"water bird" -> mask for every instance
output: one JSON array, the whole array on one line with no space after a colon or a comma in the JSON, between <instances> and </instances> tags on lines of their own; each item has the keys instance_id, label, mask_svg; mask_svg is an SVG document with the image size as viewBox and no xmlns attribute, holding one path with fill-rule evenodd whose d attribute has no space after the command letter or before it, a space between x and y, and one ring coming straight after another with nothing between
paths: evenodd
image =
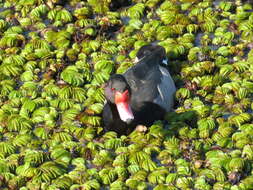
<instances>
[{"instance_id":1,"label":"water bird","mask_svg":"<svg viewBox=\"0 0 253 190\"><path fill-rule=\"evenodd\" d=\"M167 61L165 49L161 46L157 45L145 45L139 49L136 55L136 64L130 68L123 74L113 74L105 85L104 89L106 100L103 110L102 117L105 131L114 131L121 135L126 135L133 131L137 125L141 125L148 126L152 125L155 120L162 120L166 112L170 111L172 109L174 101L174 95L176 88L173 80L167 68Z\"/></svg>"}]
</instances>

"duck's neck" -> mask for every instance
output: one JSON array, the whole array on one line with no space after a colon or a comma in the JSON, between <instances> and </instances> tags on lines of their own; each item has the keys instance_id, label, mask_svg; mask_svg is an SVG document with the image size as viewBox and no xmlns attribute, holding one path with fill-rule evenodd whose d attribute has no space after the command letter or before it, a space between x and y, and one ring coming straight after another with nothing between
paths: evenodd
<instances>
[{"instance_id":1,"label":"duck's neck","mask_svg":"<svg viewBox=\"0 0 253 190\"><path fill-rule=\"evenodd\" d=\"M117 117L119 117L119 114L117 109L116 104L114 104L110 102L108 102L108 106L109 105L113 115Z\"/></svg>"}]
</instances>

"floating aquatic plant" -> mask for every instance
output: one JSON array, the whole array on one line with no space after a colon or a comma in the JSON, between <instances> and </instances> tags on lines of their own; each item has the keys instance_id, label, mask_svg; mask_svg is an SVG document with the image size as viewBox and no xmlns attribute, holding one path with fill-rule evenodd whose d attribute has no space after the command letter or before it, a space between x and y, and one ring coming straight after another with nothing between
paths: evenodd
<instances>
[{"instance_id":1,"label":"floating aquatic plant","mask_svg":"<svg viewBox=\"0 0 253 190\"><path fill-rule=\"evenodd\" d=\"M0 190L15 189L26 190L43 189L47 190L66 189L156 189L201 189L205 190L218 189L249 190L253 188L252 165L253 154L252 135L252 94L253 90L252 75L253 71L252 28L253 22L252 5L246 1L232 1L198 0L162 1L156 0L132 1L108 1L88 0L87 2L54 0L50 1L23 0L15 1L8 0L0 2ZM122 73L135 64L134 59L139 48L150 43L157 43L165 48L169 62L169 69L177 85L175 111L166 114L164 121L136 130L128 136L119 136L114 132L104 132L101 120L101 114L105 100L102 86L113 73Z\"/></svg>"}]
</instances>

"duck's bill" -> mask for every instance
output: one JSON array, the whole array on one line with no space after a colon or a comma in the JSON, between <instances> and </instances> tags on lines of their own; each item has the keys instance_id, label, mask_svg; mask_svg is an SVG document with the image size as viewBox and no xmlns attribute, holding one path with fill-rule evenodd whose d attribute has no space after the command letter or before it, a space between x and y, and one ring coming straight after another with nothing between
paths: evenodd
<instances>
[{"instance_id":1,"label":"duck's bill","mask_svg":"<svg viewBox=\"0 0 253 190\"><path fill-rule=\"evenodd\" d=\"M121 120L127 123L130 123L134 118L133 113L130 106L127 102L119 102L121 103L116 103L117 109Z\"/></svg>"},{"instance_id":2,"label":"duck's bill","mask_svg":"<svg viewBox=\"0 0 253 190\"><path fill-rule=\"evenodd\" d=\"M125 123L130 123L134 118L134 117L133 113L129 104L129 94L128 90L127 90L122 93L118 92L115 93L115 103L120 117L122 121L127 122Z\"/></svg>"}]
</instances>

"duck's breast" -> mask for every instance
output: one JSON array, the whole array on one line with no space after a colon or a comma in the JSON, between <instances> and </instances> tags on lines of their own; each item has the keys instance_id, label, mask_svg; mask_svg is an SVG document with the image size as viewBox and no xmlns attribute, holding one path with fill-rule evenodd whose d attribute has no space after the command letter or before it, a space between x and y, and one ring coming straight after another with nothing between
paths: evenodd
<instances>
[{"instance_id":1,"label":"duck's breast","mask_svg":"<svg viewBox=\"0 0 253 190\"><path fill-rule=\"evenodd\" d=\"M117 132L117 133L122 135L123 134L127 134L127 131L130 130L127 124L120 119L116 106L107 102L104 106L104 108L102 114L103 122L105 131L113 131Z\"/></svg>"}]
</instances>

